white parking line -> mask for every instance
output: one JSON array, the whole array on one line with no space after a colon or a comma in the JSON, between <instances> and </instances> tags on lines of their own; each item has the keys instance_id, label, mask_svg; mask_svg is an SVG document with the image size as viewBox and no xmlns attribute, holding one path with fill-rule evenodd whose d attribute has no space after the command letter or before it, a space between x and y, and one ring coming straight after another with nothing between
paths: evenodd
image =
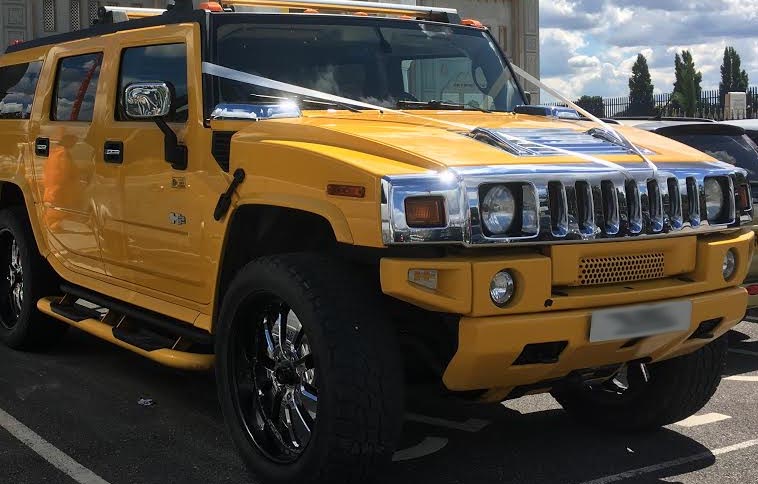
<instances>
[{"instance_id":1,"label":"white parking line","mask_svg":"<svg viewBox=\"0 0 758 484\"><path fill-rule=\"evenodd\" d=\"M733 417L727 415L716 413L708 413L701 415L694 415L676 423L674 425L691 428L694 427L726 420Z\"/></svg>"},{"instance_id":2,"label":"white parking line","mask_svg":"<svg viewBox=\"0 0 758 484\"><path fill-rule=\"evenodd\" d=\"M586 481L580 484L606 484L660 471L666 469L709 458L752 447L758 445L758 439L753 439L741 443L704 452L690 456L672 460L653 465L599 478L591 481Z\"/></svg>"},{"instance_id":3,"label":"white parking line","mask_svg":"<svg viewBox=\"0 0 758 484\"><path fill-rule=\"evenodd\" d=\"M400 462L419 458L427 456L442 450L448 443L448 439L437 437L426 437L422 442L415 446L395 452L393 456L393 462Z\"/></svg>"},{"instance_id":4,"label":"white parking line","mask_svg":"<svg viewBox=\"0 0 758 484\"><path fill-rule=\"evenodd\" d=\"M7 413L0 408L0 426L43 458L55 467L76 481L81 484L109 484L97 475L74 460Z\"/></svg>"},{"instance_id":5,"label":"white parking line","mask_svg":"<svg viewBox=\"0 0 758 484\"><path fill-rule=\"evenodd\" d=\"M479 432L490 424L490 421L475 419L469 419L463 422L452 421L440 418L410 413L409 413L404 417L408 420L430 425L473 433Z\"/></svg>"},{"instance_id":6,"label":"white parking line","mask_svg":"<svg viewBox=\"0 0 758 484\"><path fill-rule=\"evenodd\" d=\"M758 382L758 376L740 375L735 375L730 377L722 378L725 380L749 382Z\"/></svg>"}]
</instances>

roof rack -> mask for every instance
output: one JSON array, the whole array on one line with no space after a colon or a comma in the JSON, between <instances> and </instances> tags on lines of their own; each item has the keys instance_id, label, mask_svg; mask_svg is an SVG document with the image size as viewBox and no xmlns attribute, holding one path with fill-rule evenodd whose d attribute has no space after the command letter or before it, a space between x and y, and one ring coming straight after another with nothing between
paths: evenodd
<instances>
[{"instance_id":1,"label":"roof rack","mask_svg":"<svg viewBox=\"0 0 758 484\"><path fill-rule=\"evenodd\" d=\"M166 9L144 8L107 6L100 7L99 16L101 19L112 16L114 22L123 21L160 15L166 12Z\"/></svg>"},{"instance_id":2,"label":"roof rack","mask_svg":"<svg viewBox=\"0 0 758 484\"><path fill-rule=\"evenodd\" d=\"M386 3L381 3L365 1L341 0L221 0L221 4L226 7L242 6L257 7L272 7L302 9L312 9L347 12L358 12L396 15L410 15L418 17L458 17L457 9Z\"/></svg>"},{"instance_id":3,"label":"roof rack","mask_svg":"<svg viewBox=\"0 0 758 484\"><path fill-rule=\"evenodd\" d=\"M460 19L456 9L387 3L380 3L368 1L340 0L221 0L220 4L225 8L238 6L253 7L280 8L304 10L313 9L320 11L355 13L411 16L452 23L459 23ZM170 10L181 8L186 9L187 5L182 2L168 9L104 6L100 8L99 15L100 23L113 23L154 16L161 15Z\"/></svg>"}]
</instances>

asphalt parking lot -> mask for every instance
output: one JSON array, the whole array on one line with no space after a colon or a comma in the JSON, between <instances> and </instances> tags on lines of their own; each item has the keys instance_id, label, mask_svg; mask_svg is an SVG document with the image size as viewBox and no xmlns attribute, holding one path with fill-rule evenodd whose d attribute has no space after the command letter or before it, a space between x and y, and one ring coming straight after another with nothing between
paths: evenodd
<instances>
[{"instance_id":1,"label":"asphalt parking lot","mask_svg":"<svg viewBox=\"0 0 758 484\"><path fill-rule=\"evenodd\" d=\"M216 400L213 377L169 370L77 331L70 331L65 344L49 354L27 354L0 349L0 483L26 483L242 483L250 481L227 436ZM618 435L582 427L572 422L549 396L540 395L491 406L473 406L446 402L415 404L408 416L403 441L385 481L399 484L540 483L666 482L671 483L758 483L758 323L743 322L730 333L730 358L724 380L712 401L693 418L652 434ZM152 399L153 406L138 405L139 399Z\"/></svg>"}]
</instances>

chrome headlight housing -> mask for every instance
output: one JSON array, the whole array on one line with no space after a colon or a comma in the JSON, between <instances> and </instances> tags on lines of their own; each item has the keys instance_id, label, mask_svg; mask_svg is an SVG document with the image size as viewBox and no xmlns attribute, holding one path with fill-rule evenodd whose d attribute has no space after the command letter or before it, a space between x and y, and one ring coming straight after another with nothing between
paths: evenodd
<instances>
[{"instance_id":1,"label":"chrome headlight housing","mask_svg":"<svg viewBox=\"0 0 758 484\"><path fill-rule=\"evenodd\" d=\"M483 223L488 231L495 235L503 235L507 233L513 223L516 212L516 203L514 195L510 189L504 185L494 185L488 189L482 198L480 211Z\"/></svg>"},{"instance_id":2,"label":"chrome headlight housing","mask_svg":"<svg viewBox=\"0 0 758 484\"><path fill-rule=\"evenodd\" d=\"M704 181L704 190L707 216L707 220L711 222L717 222L723 218L723 213L726 207L724 191L720 182L715 178L706 178Z\"/></svg>"}]
</instances>

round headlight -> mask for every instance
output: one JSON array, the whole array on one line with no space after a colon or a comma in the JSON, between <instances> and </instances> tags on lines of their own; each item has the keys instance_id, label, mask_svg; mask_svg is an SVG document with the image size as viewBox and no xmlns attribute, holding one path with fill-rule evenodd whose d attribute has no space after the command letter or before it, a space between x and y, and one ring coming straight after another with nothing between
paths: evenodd
<instances>
[{"instance_id":1,"label":"round headlight","mask_svg":"<svg viewBox=\"0 0 758 484\"><path fill-rule=\"evenodd\" d=\"M724 206L724 196L721 185L715 178L707 178L704 183L705 199L706 203L707 217L708 221L718 221L721 217Z\"/></svg>"},{"instance_id":2,"label":"round headlight","mask_svg":"<svg viewBox=\"0 0 758 484\"><path fill-rule=\"evenodd\" d=\"M724 279L729 280L734 274L736 267L736 259L734 251L730 249L726 254L722 263L722 274Z\"/></svg>"},{"instance_id":3,"label":"round headlight","mask_svg":"<svg viewBox=\"0 0 758 484\"><path fill-rule=\"evenodd\" d=\"M490 286L490 295L492 300L497 306L501 307L507 304L513 296L515 287L512 275L508 271L504 270L499 272L492 278Z\"/></svg>"},{"instance_id":4,"label":"round headlight","mask_svg":"<svg viewBox=\"0 0 758 484\"><path fill-rule=\"evenodd\" d=\"M509 229L514 219L515 209L515 201L512 193L506 186L498 185L489 190L482 201L481 210L482 219L486 227L492 234L501 235L506 233Z\"/></svg>"}]
</instances>

